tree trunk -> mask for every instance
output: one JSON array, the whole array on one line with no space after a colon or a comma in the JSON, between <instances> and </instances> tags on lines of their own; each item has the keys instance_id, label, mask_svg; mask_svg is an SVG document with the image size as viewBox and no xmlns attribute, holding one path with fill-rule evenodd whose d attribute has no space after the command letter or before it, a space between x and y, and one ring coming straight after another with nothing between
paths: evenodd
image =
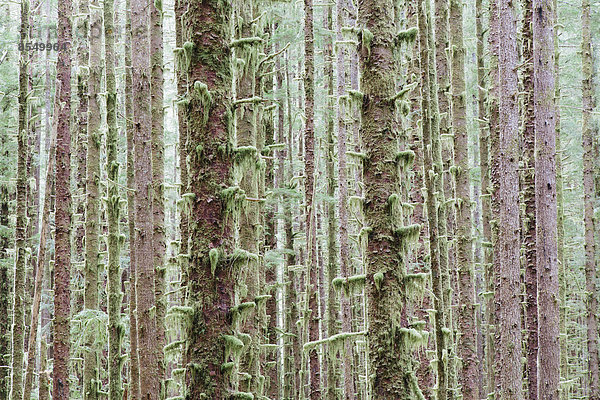
<instances>
[{"instance_id":1,"label":"tree trunk","mask_svg":"<svg viewBox=\"0 0 600 400\"><path fill-rule=\"evenodd\" d=\"M535 130L534 97L533 41L532 21L533 13L532 0L522 0L523 15L521 32L523 42L522 57L524 64L522 75L522 89L525 93L523 108L523 123L521 145L522 151L523 171L521 175L522 200L524 204L522 218L522 242L525 260L525 280L526 302L525 306L526 346L526 367L528 390L528 399L537 400L538 358L538 294L536 244L535 169Z\"/></svg>"},{"instance_id":2,"label":"tree trunk","mask_svg":"<svg viewBox=\"0 0 600 400\"><path fill-rule=\"evenodd\" d=\"M582 0L582 55L583 77L582 81L583 101L582 137L584 154L583 155L584 218L585 232L585 268L587 300L586 298L587 328L588 370L590 387L589 400L600 400L600 388L598 350L598 328L597 317L598 303L596 283L596 258L594 216L594 154L593 143L595 130L593 124L591 113L595 105L594 96L593 57L591 45L590 8L590 0ZM551 62L552 58L543 53L545 62ZM554 261L556 254L550 253L547 257L553 257L549 261ZM551 14L544 14L543 18L550 18ZM546 195L552 196L553 192L549 190ZM541 101L548 100L542 96ZM538 23L549 23L543 20ZM555 183L551 180L548 185ZM547 165L539 165L543 167Z\"/></svg>"},{"instance_id":3,"label":"tree trunk","mask_svg":"<svg viewBox=\"0 0 600 400\"><path fill-rule=\"evenodd\" d=\"M150 7L150 28L151 96L151 125L152 199L153 234L152 236L155 302L156 306L156 329L154 349L157 359L157 378L160 383L159 399L166 398L165 373L166 368L163 349L166 344L165 331L165 319L167 307L165 273L166 275L165 254L166 250L165 237L164 181L164 109L163 100L164 96L163 89L164 84L163 71L163 8L162 1L156 1Z\"/></svg>"},{"instance_id":4,"label":"tree trunk","mask_svg":"<svg viewBox=\"0 0 600 400\"><path fill-rule=\"evenodd\" d=\"M154 400L159 398L160 388L160 380L158 376L158 355L156 351L156 328L154 283L155 279L153 256L152 170L151 130L151 103L150 80L151 75L149 46L141 45L132 52L132 74L134 107L133 112L134 136L134 157L135 169L134 173L135 191L134 197L135 213L135 253L137 276L137 319L138 347L140 374L140 389L141 399ZM149 17L148 2L143 0L131 0L132 18L132 43L149 43Z\"/></svg>"},{"instance_id":5,"label":"tree trunk","mask_svg":"<svg viewBox=\"0 0 600 400\"><path fill-rule=\"evenodd\" d=\"M518 131L518 121L519 117L517 98L518 87L517 66L516 13L515 4L510 0L500 0L498 41L499 45L499 85L500 104L499 113L500 131L499 150L500 154L499 165L499 233L496 244L498 249L499 263L498 278L495 292L496 316L498 323L496 334L497 339L496 358L496 369L498 373L496 396L504 400L522 400L522 377L521 354L521 330L519 234L518 155L519 150Z\"/></svg>"},{"instance_id":6,"label":"tree trunk","mask_svg":"<svg viewBox=\"0 0 600 400\"><path fill-rule=\"evenodd\" d=\"M223 189L221 184L232 184L232 134L229 127L232 110L231 88L232 78L229 43L231 30L230 14L232 10L230 3L213 0L204 2L196 1L179 5L188 11L183 19L183 32L189 32L189 41L183 44L185 55L189 61L190 80L189 107L189 137L188 141L190 192L188 196L193 223L190 227L189 307L185 310L189 323L187 332L186 371L187 398L228 399L230 394L230 378L227 372L238 358L244 344L233 335L230 316L234 293L234 284L230 278L233 246L230 218L240 207L245 198L235 186Z\"/></svg>"},{"instance_id":7,"label":"tree trunk","mask_svg":"<svg viewBox=\"0 0 600 400\"><path fill-rule=\"evenodd\" d=\"M129 305L129 354L128 399L133 400L140 400L140 385L137 326L137 278L135 232L135 210L134 191L127 189L127 207L129 239L129 253L130 257L129 270L129 291L128 295ZM126 120L127 154L126 158L127 166L127 188L133 189L135 185L134 176L134 152L133 93L131 49L133 33L131 29L131 0L126 0L125 6L126 10L125 71L125 108Z\"/></svg>"},{"instance_id":8,"label":"tree trunk","mask_svg":"<svg viewBox=\"0 0 600 400\"><path fill-rule=\"evenodd\" d=\"M117 95L115 71L115 47L114 0L104 0L105 61L106 73L106 99L107 121L108 128L106 142L107 199L106 204L108 224L108 271L107 275L108 285L108 364L109 386L109 400L122 400L122 374L121 339L124 333L121 317L121 307L122 301L121 284L120 251L121 241L119 223L121 211L121 200L118 186L120 165L117 160L118 153L117 108Z\"/></svg>"},{"instance_id":9,"label":"tree trunk","mask_svg":"<svg viewBox=\"0 0 600 400\"><path fill-rule=\"evenodd\" d=\"M408 243L418 236L420 226L405 226L398 220L399 210L402 206L398 193L398 165L402 165L406 158L399 155L397 144L399 127L395 115L395 74L399 72L393 55L395 27L392 2L388 0L370 0L359 3L358 24L361 28L359 43L362 94L357 94L361 108L361 119L360 138L366 152L364 166L364 197L365 225L361 233L365 239L367 312L369 335L368 346L369 372L372 377L372 393L375 398L410 398L420 393L411 360L411 342L404 309L407 300L411 294L407 287L411 277L406 274L405 259ZM425 11L420 9L423 21ZM397 160L398 164L388 161Z\"/></svg>"},{"instance_id":10,"label":"tree trunk","mask_svg":"<svg viewBox=\"0 0 600 400\"><path fill-rule=\"evenodd\" d=\"M90 17L89 54L88 107L86 174L86 188L85 249L85 265L84 276L85 280L84 301L85 310L99 310L99 277L100 245L99 241L100 229L100 181L101 177L100 166L101 141L102 137L101 126L102 121L100 105L101 99L101 82L103 73L102 56L102 12L96 4L89 8ZM96 400L101 386L99 379L99 350L95 344L96 338L91 335L86 338L86 350L84 356L84 400Z\"/></svg>"},{"instance_id":11,"label":"tree trunk","mask_svg":"<svg viewBox=\"0 0 600 400\"><path fill-rule=\"evenodd\" d=\"M15 260L13 298L12 307L13 312L12 341L12 371L11 400L22 400L23 392L23 367L25 326L24 322L25 314L25 287L26 263L27 201L28 182L27 167L28 145L28 109L27 105L28 89L28 63L29 53L21 50L19 60L19 84L18 107L17 156L16 212L15 243ZM29 41L29 0L22 0L21 5L21 18L20 39L23 44Z\"/></svg>"},{"instance_id":12,"label":"tree trunk","mask_svg":"<svg viewBox=\"0 0 600 400\"><path fill-rule=\"evenodd\" d=\"M71 77L71 56L69 51L59 51L56 69L57 73L57 85L56 89L59 100L59 106L55 117L58 121L57 132L56 166L55 229L54 299L53 381L53 399L64 399L69 398L70 312L70 289L71 245L70 241L71 227L70 157L71 149L70 117ZM58 5L58 43L71 43L72 37L71 17L72 13L72 0L63 0Z\"/></svg>"},{"instance_id":13,"label":"tree trunk","mask_svg":"<svg viewBox=\"0 0 600 400\"><path fill-rule=\"evenodd\" d=\"M38 400L48 400L49 398L50 375L48 370L47 361L47 345L45 336L43 336L41 340L40 355L40 364L39 381Z\"/></svg>"},{"instance_id":14,"label":"tree trunk","mask_svg":"<svg viewBox=\"0 0 600 400\"><path fill-rule=\"evenodd\" d=\"M476 332L474 273L473 261L471 201L469 176L470 172L468 152L469 145L466 114L465 57L465 52L463 34L463 5L461 0L450 0L450 18L452 22L450 31L452 70L452 125L454 141L455 187L457 258L460 303L458 319L460 340L457 344L459 358L462 359L462 370L459 374L459 383L462 388L462 395L464 400L479 400L478 385L478 366Z\"/></svg>"}]
</instances>

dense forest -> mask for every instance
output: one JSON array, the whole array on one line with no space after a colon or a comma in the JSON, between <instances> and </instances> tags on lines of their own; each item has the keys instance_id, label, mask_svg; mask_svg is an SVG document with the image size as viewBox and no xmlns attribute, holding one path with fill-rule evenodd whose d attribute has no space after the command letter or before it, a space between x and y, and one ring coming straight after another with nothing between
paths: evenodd
<instances>
[{"instance_id":1,"label":"dense forest","mask_svg":"<svg viewBox=\"0 0 600 400\"><path fill-rule=\"evenodd\" d=\"M600 1L590 0L0 0L0 400L484 400L600 400L599 332L600 208L600 124L596 77L600 60Z\"/></svg>"}]
</instances>

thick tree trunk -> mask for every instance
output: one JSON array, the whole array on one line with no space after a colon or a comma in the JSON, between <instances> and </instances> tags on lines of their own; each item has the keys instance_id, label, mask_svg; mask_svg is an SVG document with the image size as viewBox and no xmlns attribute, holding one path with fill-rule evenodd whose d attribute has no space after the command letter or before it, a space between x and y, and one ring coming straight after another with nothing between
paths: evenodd
<instances>
[{"instance_id":1,"label":"thick tree trunk","mask_svg":"<svg viewBox=\"0 0 600 400\"><path fill-rule=\"evenodd\" d=\"M496 315L498 323L496 334L497 342L495 368L498 373L496 396L504 400L522 400L522 390L521 346L517 345L521 342L520 268L519 249L520 251L518 159L519 148L518 133L518 122L519 118L517 97L518 87L517 67L516 6L511 0L500 0L498 40L499 44L499 89L500 101L499 114L500 130L499 151L500 155L499 164L499 231L497 242L499 267L495 293Z\"/></svg>"},{"instance_id":2,"label":"thick tree trunk","mask_svg":"<svg viewBox=\"0 0 600 400\"><path fill-rule=\"evenodd\" d=\"M140 389L141 399L154 400L159 398L160 388L160 380L158 376L158 354L156 354L156 327L154 282L155 278L153 256L152 172L151 127L151 102L150 81L151 73L149 47L140 44L132 53L132 74L134 107L133 111L134 137L134 157L135 169L134 173L135 191L134 197L135 213L135 253L137 276L137 296L138 348L140 373ZM149 43L149 17L148 2L143 0L131 0L132 20L132 43Z\"/></svg>"},{"instance_id":3,"label":"thick tree trunk","mask_svg":"<svg viewBox=\"0 0 600 400\"><path fill-rule=\"evenodd\" d=\"M397 144L399 127L395 115L395 76L398 70L393 53L395 28L392 2L388 0L370 0L359 3L358 24L361 28L359 43L362 94L358 94L361 107L361 119L360 138L366 152L364 166L364 197L365 225L361 233L364 237L366 254L366 285L369 373L372 378L372 395L376 398L404 399L418 396L419 390L411 359L411 341L406 337L410 332L403 309L410 294L407 283L410 278L406 273L406 251L409 242L418 236L419 226L403 226L398 219L400 205L398 181L398 165L405 165L406 157L399 154ZM421 10L423 19L425 10ZM398 164L389 161L397 160Z\"/></svg>"},{"instance_id":4,"label":"thick tree trunk","mask_svg":"<svg viewBox=\"0 0 600 400\"><path fill-rule=\"evenodd\" d=\"M84 276L85 280L84 299L84 306L86 310L99 310L99 258L100 245L99 241L100 229L100 181L101 177L100 166L100 156L102 137L101 127L102 119L100 106L101 100L101 82L103 74L102 51L102 14L98 4L93 4L89 9L90 14L89 57L88 105L86 178L85 259L85 265ZM99 349L95 345L96 337L87 337L87 344L88 348L84 356L84 400L96 400L99 396L98 392L101 388L99 377Z\"/></svg>"},{"instance_id":5,"label":"thick tree trunk","mask_svg":"<svg viewBox=\"0 0 600 400\"><path fill-rule=\"evenodd\" d=\"M114 0L104 0L105 59L106 75L106 104L108 129L106 142L107 199L106 204L108 224L108 272L107 276L108 284L108 364L109 386L109 400L121 400L123 391L121 374L122 368L121 345L121 339L124 333L121 317L122 292L121 287L120 248L121 244L119 222L121 211L121 201L118 185L120 166L117 159L118 152L117 109L117 95L115 71L115 49Z\"/></svg>"},{"instance_id":6,"label":"thick tree trunk","mask_svg":"<svg viewBox=\"0 0 600 400\"><path fill-rule=\"evenodd\" d=\"M526 348L526 368L528 388L528 399L537 400L538 358L538 294L536 244L535 169L535 130L534 97L533 40L532 22L533 12L532 0L522 0L523 15L521 32L523 44L522 49L522 56L524 63L522 74L522 89L525 93L523 107L523 122L521 143L523 167L521 178L522 201L524 204L522 218L522 242L525 260L525 280L526 302L525 306Z\"/></svg>"},{"instance_id":7,"label":"thick tree trunk","mask_svg":"<svg viewBox=\"0 0 600 400\"><path fill-rule=\"evenodd\" d=\"M230 279L233 245L230 218L239 208L244 198L236 186L223 189L221 184L232 185L233 150L232 133L229 127L232 110L231 88L232 78L230 59L231 7L230 3L212 0L208 1L195 1L178 5L187 11L182 23L184 32L189 32L189 41L183 44L185 55L189 61L189 81L194 83L190 85L189 102L189 138L188 142L190 191L189 195L192 224L190 233L189 306L186 310L186 317L189 322L187 333L186 370L187 397L193 399L205 397L209 399L230 399L230 377L227 372L238 359L244 344L233 335L230 317L234 293L234 282Z\"/></svg>"},{"instance_id":8,"label":"thick tree trunk","mask_svg":"<svg viewBox=\"0 0 600 400\"><path fill-rule=\"evenodd\" d=\"M19 57L19 84L18 107L17 156L16 212L15 241L15 261L12 311L13 320L12 327L12 351L11 400L22 400L23 392L23 370L25 322L25 287L26 265L27 199L28 177L27 173L28 137L28 109L27 105L28 89L28 63L29 55L27 51L21 51ZM20 39L23 44L29 41L29 0L22 0L21 5L21 16Z\"/></svg>"},{"instance_id":9,"label":"thick tree trunk","mask_svg":"<svg viewBox=\"0 0 600 400\"><path fill-rule=\"evenodd\" d=\"M56 89L59 100L59 106L56 115L57 121L56 177L55 252L54 275L54 320L53 361L53 399L69 399L70 316L70 301L71 295L70 288L71 248L70 238L71 230L71 194L70 189L71 135L70 131L71 63L71 56L69 50L58 52L57 71L57 85ZM69 44L72 40L72 29L71 25L72 7L72 0L63 0L58 5L58 42Z\"/></svg>"},{"instance_id":10,"label":"thick tree trunk","mask_svg":"<svg viewBox=\"0 0 600 400\"><path fill-rule=\"evenodd\" d=\"M466 115L465 52L463 34L463 5L461 0L450 0L450 18L452 22L450 31L452 70L452 125L454 141L455 187L456 192L455 196L457 252L457 262L460 303L458 317L458 329L460 333L460 340L457 344L459 358L462 359L462 370L458 375L464 400L479 400L478 385L478 360L477 355L474 274L473 259L471 202L469 177L470 173L468 151L469 145Z\"/></svg>"},{"instance_id":11,"label":"thick tree trunk","mask_svg":"<svg viewBox=\"0 0 600 400\"><path fill-rule=\"evenodd\" d=\"M585 233L585 268L587 300L586 298L588 367L590 391L589 395L590 400L600 400L600 386L598 352L598 325L597 321L598 295L596 284L596 260L594 208L594 153L593 148L594 130L591 113L595 106L594 97L593 64L593 57L591 45L590 0L582 0L582 55L583 77L582 83L583 97L583 118L582 122L583 158L584 217ZM544 14L543 18L550 18L551 14ZM549 58L544 62L549 62L553 59ZM546 97L541 98L548 101ZM539 22L547 22L543 20Z\"/></svg>"}]
</instances>

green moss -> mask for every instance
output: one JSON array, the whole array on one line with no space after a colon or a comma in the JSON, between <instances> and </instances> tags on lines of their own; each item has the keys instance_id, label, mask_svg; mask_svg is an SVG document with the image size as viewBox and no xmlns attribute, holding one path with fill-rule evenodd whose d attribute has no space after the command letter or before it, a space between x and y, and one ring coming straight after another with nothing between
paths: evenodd
<instances>
[{"instance_id":1,"label":"green moss","mask_svg":"<svg viewBox=\"0 0 600 400\"><path fill-rule=\"evenodd\" d=\"M396 154L396 161L399 167L403 169L405 169L408 167L412 166L413 163L415 158L415 154L414 151L410 150L404 150L406 151L401 151Z\"/></svg>"},{"instance_id":2,"label":"green moss","mask_svg":"<svg viewBox=\"0 0 600 400\"><path fill-rule=\"evenodd\" d=\"M366 274L359 274L361 275L356 275L345 278L337 277L332 280L332 284L338 293L343 289L346 296L351 296L349 295L361 292L364 287L366 280Z\"/></svg>"},{"instance_id":3,"label":"green moss","mask_svg":"<svg viewBox=\"0 0 600 400\"><path fill-rule=\"evenodd\" d=\"M223 335L222 337L224 342L225 350L225 358L227 361L231 357L237 358L241 353L241 352L244 347L244 343L239 339L235 336L231 335Z\"/></svg>"},{"instance_id":4,"label":"green moss","mask_svg":"<svg viewBox=\"0 0 600 400\"><path fill-rule=\"evenodd\" d=\"M415 41L419 31L418 27L412 27L406 30L402 30L397 34L396 39L396 43L399 44L411 44Z\"/></svg>"},{"instance_id":5,"label":"green moss","mask_svg":"<svg viewBox=\"0 0 600 400\"><path fill-rule=\"evenodd\" d=\"M203 115L201 124L202 126L206 125L209 116L209 112L212 105L212 97L209 90L208 91L208 86L204 83L199 81L195 81L193 86L194 88L195 97L199 99L202 110Z\"/></svg>"},{"instance_id":6,"label":"green moss","mask_svg":"<svg viewBox=\"0 0 600 400\"><path fill-rule=\"evenodd\" d=\"M362 47L366 49L367 50L367 54L370 56L371 49L371 45L374 38L374 37L373 33L366 27L362 29Z\"/></svg>"},{"instance_id":7,"label":"green moss","mask_svg":"<svg viewBox=\"0 0 600 400\"><path fill-rule=\"evenodd\" d=\"M421 228L421 224L411 224L413 225L403 226L394 230L394 235L399 241L402 246L405 246L418 240Z\"/></svg>"},{"instance_id":8,"label":"green moss","mask_svg":"<svg viewBox=\"0 0 600 400\"><path fill-rule=\"evenodd\" d=\"M264 41L262 38L258 37L249 37L245 38L242 38L234 40L231 42L230 47L234 48L237 47L250 46L263 43Z\"/></svg>"},{"instance_id":9,"label":"green moss","mask_svg":"<svg viewBox=\"0 0 600 400\"><path fill-rule=\"evenodd\" d=\"M214 276L216 271L216 268L218 264L220 256L220 251L216 248L212 248L209 252L209 256L211 267L211 272L212 276Z\"/></svg>"},{"instance_id":10,"label":"green moss","mask_svg":"<svg viewBox=\"0 0 600 400\"><path fill-rule=\"evenodd\" d=\"M374 282L377 290L381 290L381 285L383 282L384 276L383 272L378 272L374 274Z\"/></svg>"},{"instance_id":11,"label":"green moss","mask_svg":"<svg viewBox=\"0 0 600 400\"><path fill-rule=\"evenodd\" d=\"M225 204L225 216L228 217L232 215L237 216L244 206L246 198L245 191L238 186L233 186L222 190L221 195L222 199Z\"/></svg>"},{"instance_id":12,"label":"green moss","mask_svg":"<svg viewBox=\"0 0 600 400\"><path fill-rule=\"evenodd\" d=\"M221 372L226 375L230 374L232 371L235 365L235 363L233 362L226 362L221 365Z\"/></svg>"},{"instance_id":13,"label":"green moss","mask_svg":"<svg viewBox=\"0 0 600 400\"><path fill-rule=\"evenodd\" d=\"M429 276L429 273L415 273L413 274L406 274L403 279L405 294L410 298L423 298Z\"/></svg>"},{"instance_id":14,"label":"green moss","mask_svg":"<svg viewBox=\"0 0 600 400\"><path fill-rule=\"evenodd\" d=\"M254 400L255 398L253 393L247 392L236 392L232 394L232 399L235 400Z\"/></svg>"},{"instance_id":15,"label":"green moss","mask_svg":"<svg viewBox=\"0 0 600 400\"><path fill-rule=\"evenodd\" d=\"M256 307L256 303L252 302L243 302L231 308L230 311L232 315L232 323L234 328L244 324L247 318L254 309Z\"/></svg>"}]
</instances>

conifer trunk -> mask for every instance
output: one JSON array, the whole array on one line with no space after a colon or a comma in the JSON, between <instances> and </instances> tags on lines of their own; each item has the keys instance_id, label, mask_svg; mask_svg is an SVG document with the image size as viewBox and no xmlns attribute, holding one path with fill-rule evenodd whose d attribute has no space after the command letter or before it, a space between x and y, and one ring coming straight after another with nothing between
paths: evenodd
<instances>
[{"instance_id":1,"label":"conifer trunk","mask_svg":"<svg viewBox=\"0 0 600 400\"><path fill-rule=\"evenodd\" d=\"M42 336L41 340L40 355L40 364L39 381L38 400L48 400L49 398L50 375L48 370L47 361L47 344L45 336Z\"/></svg>"},{"instance_id":2,"label":"conifer trunk","mask_svg":"<svg viewBox=\"0 0 600 400\"><path fill-rule=\"evenodd\" d=\"M106 108L108 129L106 140L106 168L108 180L106 205L108 224L108 272L107 276L108 284L108 358L109 400L121 400L123 391L121 374L122 368L121 341L124 334L124 329L121 318L121 306L122 305L120 255L121 237L120 233L119 222L121 211L121 200L118 186L120 165L117 160L118 151L117 110L117 95L115 69L115 47L114 0L104 0L103 14L104 18L105 44L106 92Z\"/></svg>"},{"instance_id":3,"label":"conifer trunk","mask_svg":"<svg viewBox=\"0 0 600 400\"><path fill-rule=\"evenodd\" d=\"M156 331L153 248L152 180L151 143L151 102L150 81L151 75L149 46L139 45L132 53L132 75L134 107L133 111L134 137L134 172L135 192L134 196L135 214L135 252L137 276L137 297L138 347L140 374L140 390L141 400L155 400L159 398L160 389L158 373L158 356L156 352ZM149 43L149 3L144 0L131 0L132 18L132 43Z\"/></svg>"},{"instance_id":4,"label":"conifer trunk","mask_svg":"<svg viewBox=\"0 0 600 400\"><path fill-rule=\"evenodd\" d=\"M584 152L583 157L584 217L585 233L585 270L587 299L586 297L587 348L588 352L589 396L590 400L600 400L600 386L598 352L598 328L597 317L598 303L596 281L596 258L594 208L594 128L591 114L595 104L594 97L593 58L591 43L590 0L582 0L582 55L583 77L582 81L583 99L582 139Z\"/></svg>"},{"instance_id":5,"label":"conifer trunk","mask_svg":"<svg viewBox=\"0 0 600 400\"><path fill-rule=\"evenodd\" d=\"M408 278L405 271L406 247L418 232L414 226L402 226L398 218L398 209L401 205L398 193L398 165L390 160L397 160L400 164L404 158L399 157L397 144L399 127L395 115L395 74L399 72L393 55L395 27L392 2L388 0L368 0L358 4L358 25L361 30L359 37L359 50L361 77L361 117L360 138L366 152L364 166L364 195L365 227L362 232L366 241L366 294L369 334L368 347L369 371L374 398L410 398L420 393L412 362L406 317L402 311L409 294L405 285Z\"/></svg>"},{"instance_id":6,"label":"conifer trunk","mask_svg":"<svg viewBox=\"0 0 600 400\"><path fill-rule=\"evenodd\" d=\"M69 399L70 311L70 289L71 245L70 241L71 227L70 157L71 151L70 115L71 79L71 56L69 50L58 52L57 71L57 85L56 89L59 100L59 106L55 117L58 121L57 130L55 220L55 253L54 276L54 307L53 374L53 399ZM72 0L63 0L58 5L58 42L70 44L72 40L72 28L71 24L72 8Z\"/></svg>"},{"instance_id":7,"label":"conifer trunk","mask_svg":"<svg viewBox=\"0 0 600 400\"><path fill-rule=\"evenodd\" d=\"M11 400L22 400L23 392L23 371L25 319L25 291L26 257L27 207L27 188L28 178L27 174L28 136L28 109L27 105L28 89L28 63L29 55L27 51L21 51L19 57L19 84L18 107L17 156L16 212L15 241L15 261L12 311L13 320L12 327L12 350ZM29 39L29 0L22 0L21 5L21 16L20 39L25 44Z\"/></svg>"},{"instance_id":8,"label":"conifer trunk","mask_svg":"<svg viewBox=\"0 0 600 400\"><path fill-rule=\"evenodd\" d=\"M186 374L187 398L227 399L230 395L230 378L226 367L237 360L244 344L233 335L230 313L233 305L234 284L230 278L233 246L230 218L239 208L243 198L236 187L223 188L221 184L229 185L233 183L231 179L233 142L230 126L232 115L232 101L231 97L232 75L230 60L231 7L230 3L213 0L209 1L193 1L183 5L187 12L183 20L183 32L189 32L189 42L184 43L184 50L189 61L190 80L189 107L189 138L188 142L190 191L191 228L190 232L189 307L186 312L189 323L187 331Z\"/></svg>"},{"instance_id":9,"label":"conifer trunk","mask_svg":"<svg viewBox=\"0 0 600 400\"><path fill-rule=\"evenodd\" d=\"M129 315L129 353L128 398L132 400L140 400L140 384L139 367L137 321L137 279L135 233L135 210L134 191L127 189L127 206L129 241L129 253L130 257L129 268L129 291L128 295ZM126 11L125 22L126 28L125 51L125 108L126 120L127 154L126 158L127 168L127 188L133 189L135 185L134 176L134 139L133 108L133 91L131 49L132 42L131 11L130 0L126 0L125 5Z\"/></svg>"},{"instance_id":10,"label":"conifer trunk","mask_svg":"<svg viewBox=\"0 0 600 400\"><path fill-rule=\"evenodd\" d=\"M522 378L521 355L521 331L519 234L518 155L519 151L518 130L518 103L517 50L516 5L510 0L499 0L499 61L499 90L500 100L499 115L500 129L499 152L499 211L498 220L499 232L496 245L498 249L499 267L495 293L497 327L496 369L498 373L496 396L505 400L522 400Z\"/></svg>"},{"instance_id":11,"label":"conifer trunk","mask_svg":"<svg viewBox=\"0 0 600 400\"><path fill-rule=\"evenodd\" d=\"M460 306L458 316L458 329L460 333L460 340L457 344L459 356L462 360L462 371L458 374L464 400L478 400L478 361L477 354L474 273L473 261L471 201L469 176L470 172L468 152L469 145L466 116L465 54L463 34L463 5L461 0L450 0L450 18L452 22L450 31L452 70L452 124L454 141L455 187L456 193L455 197L457 252L457 262L459 285Z\"/></svg>"},{"instance_id":12,"label":"conifer trunk","mask_svg":"<svg viewBox=\"0 0 600 400\"><path fill-rule=\"evenodd\" d=\"M528 399L537 400L538 344L538 293L536 247L535 166L535 130L534 97L533 41L532 21L533 13L533 5L531 0L522 0L523 15L521 32L522 36L522 57L524 64L522 75L522 88L525 93L523 107L523 122L521 143L523 167L521 175L521 184L524 207L524 214L522 214L522 242L525 260L525 274L526 308L525 312L526 342L526 368L528 388Z\"/></svg>"},{"instance_id":13,"label":"conifer trunk","mask_svg":"<svg viewBox=\"0 0 600 400\"><path fill-rule=\"evenodd\" d=\"M304 102L305 122L304 137L304 165L305 216L306 250L306 285L307 301L304 312L304 321L307 341L314 342L319 340L318 282L317 246L316 209L314 200L315 180L315 164L314 101L314 45L313 22L313 0L304 0L304 91L305 95ZM308 351L309 380L308 397L312 400L320 400L321 392L320 382L321 374L318 351L318 346L313 346Z\"/></svg>"},{"instance_id":14,"label":"conifer trunk","mask_svg":"<svg viewBox=\"0 0 600 400\"><path fill-rule=\"evenodd\" d=\"M8 399L10 392L10 372L9 368L10 364L11 350L10 346L11 340L10 302L10 287L9 270L11 269L10 262L7 252L10 246L10 237L3 233L0 237L0 341L0 399ZM2 184L0 187L0 226L8 226L9 222L9 191L7 185ZM5 136L1 135L0 144L3 149L2 157L8 158L8 146L6 146Z\"/></svg>"},{"instance_id":15,"label":"conifer trunk","mask_svg":"<svg viewBox=\"0 0 600 400\"><path fill-rule=\"evenodd\" d=\"M165 373L166 368L163 349L166 344L165 331L165 319L167 308L165 273L166 275L165 254L166 250L165 237L164 179L164 109L163 100L164 96L163 89L164 84L163 71L163 7L162 0L157 0L150 7L150 51L151 73L151 115L152 187L152 205L153 233L152 238L154 274L154 286L156 309L156 329L154 350L157 360L157 377L160 383L159 399L166 398Z\"/></svg>"},{"instance_id":16,"label":"conifer trunk","mask_svg":"<svg viewBox=\"0 0 600 400\"><path fill-rule=\"evenodd\" d=\"M87 147L86 168L86 185L85 246L85 265L84 276L85 280L84 299L84 309L89 310L99 310L99 257L100 246L99 242L100 228L100 169L101 127L102 120L100 107L101 97L101 82L103 73L102 56L102 14L98 4L92 4L89 10L90 15L89 56L89 77L87 85L88 91ZM84 400L96 400L101 386L99 379L99 349L94 345L95 337L87 337L87 348L84 357L83 388Z\"/></svg>"}]
</instances>

